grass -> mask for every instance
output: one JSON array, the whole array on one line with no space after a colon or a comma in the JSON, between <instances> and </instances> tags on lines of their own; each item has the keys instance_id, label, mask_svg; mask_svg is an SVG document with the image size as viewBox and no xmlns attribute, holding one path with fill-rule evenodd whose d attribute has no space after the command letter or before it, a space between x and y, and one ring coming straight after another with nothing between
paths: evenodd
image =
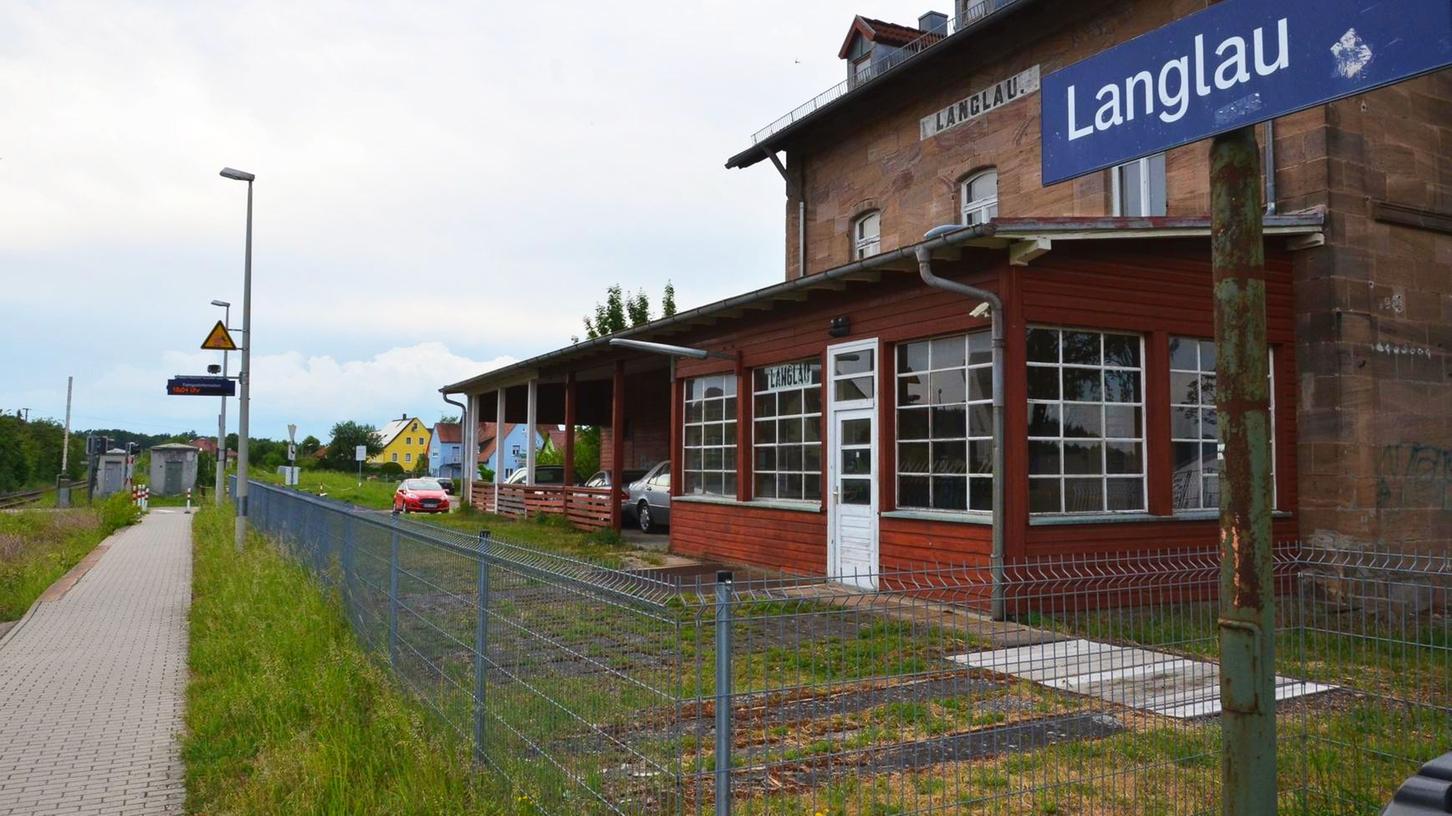
<instances>
[{"instance_id":1,"label":"grass","mask_svg":"<svg viewBox=\"0 0 1452 816\"><path fill-rule=\"evenodd\" d=\"M114 531L136 521L138 516L128 497L117 493L95 508L76 508L64 510L28 510L11 513L0 513L0 621L15 620L22 616L43 592Z\"/></svg>"},{"instance_id":2,"label":"grass","mask_svg":"<svg viewBox=\"0 0 1452 816\"><path fill-rule=\"evenodd\" d=\"M207 814L316 813L361 814L505 813L498 803L509 801L471 768L467 747L431 728L417 706L406 700L361 648L345 620L337 596L322 593L303 567L286 559L255 534L241 554L232 549L232 517L228 509L207 506L194 517L194 597L191 618L190 680L183 754L187 768L188 811Z\"/></svg>"},{"instance_id":3,"label":"grass","mask_svg":"<svg viewBox=\"0 0 1452 816\"><path fill-rule=\"evenodd\" d=\"M391 510L393 496L398 484L404 477L369 480L367 476L360 486L357 474L323 470L308 470L301 473L298 484L293 489L313 495L324 495L329 498L373 509ZM249 475L256 480L282 486L282 476L274 472L255 470Z\"/></svg>"}]
</instances>

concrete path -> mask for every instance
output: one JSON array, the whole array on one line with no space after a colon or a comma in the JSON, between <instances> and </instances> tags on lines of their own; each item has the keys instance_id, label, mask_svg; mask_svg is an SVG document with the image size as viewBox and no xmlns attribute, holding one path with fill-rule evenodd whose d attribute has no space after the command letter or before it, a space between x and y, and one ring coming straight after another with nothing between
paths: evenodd
<instances>
[{"instance_id":1,"label":"concrete path","mask_svg":"<svg viewBox=\"0 0 1452 816\"><path fill-rule=\"evenodd\" d=\"M158 508L141 523L107 538L107 549L80 578L47 594L20 624L0 639L0 816L60 814L166 814L183 812L184 782L177 738L182 726L187 654L187 621L191 583L190 514Z\"/></svg>"},{"instance_id":2,"label":"concrete path","mask_svg":"<svg viewBox=\"0 0 1452 816\"><path fill-rule=\"evenodd\" d=\"M1141 648L1125 647L1079 639L959 655L952 658L955 662L1037 682L1046 686L1177 719L1190 719L1221 713L1218 664ZM1334 690L1332 686L1275 676L1277 701Z\"/></svg>"}]
</instances>

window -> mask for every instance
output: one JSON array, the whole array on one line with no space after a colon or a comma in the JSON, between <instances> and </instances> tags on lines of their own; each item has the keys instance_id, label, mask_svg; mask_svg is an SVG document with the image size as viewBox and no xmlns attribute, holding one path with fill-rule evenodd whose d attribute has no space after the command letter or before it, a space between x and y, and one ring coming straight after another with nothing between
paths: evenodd
<instances>
[{"instance_id":1,"label":"window","mask_svg":"<svg viewBox=\"0 0 1452 816\"><path fill-rule=\"evenodd\" d=\"M821 363L814 360L756 368L753 373L753 423L754 493L755 498L818 501L821 495Z\"/></svg>"},{"instance_id":2,"label":"window","mask_svg":"<svg viewBox=\"0 0 1452 816\"><path fill-rule=\"evenodd\" d=\"M408 445L412 445L413 442L412 437L406 437L405 440L405 444Z\"/></svg>"},{"instance_id":3,"label":"window","mask_svg":"<svg viewBox=\"0 0 1452 816\"><path fill-rule=\"evenodd\" d=\"M398 461L398 454L395 452L391 454L391 460L389 461L396 462Z\"/></svg>"},{"instance_id":4,"label":"window","mask_svg":"<svg viewBox=\"0 0 1452 816\"><path fill-rule=\"evenodd\" d=\"M869 52L860 57L853 62L851 76L853 86L854 85L871 78L873 74L872 54L870 50Z\"/></svg>"},{"instance_id":5,"label":"window","mask_svg":"<svg viewBox=\"0 0 1452 816\"><path fill-rule=\"evenodd\" d=\"M410 453L405 453L404 458L405 462L411 462L412 460L412 454Z\"/></svg>"},{"instance_id":6,"label":"window","mask_svg":"<svg viewBox=\"0 0 1452 816\"><path fill-rule=\"evenodd\" d=\"M854 223L853 231L854 241L854 259L862 259L878 254L880 250L880 211L873 211L859 217Z\"/></svg>"},{"instance_id":7,"label":"window","mask_svg":"<svg viewBox=\"0 0 1452 816\"><path fill-rule=\"evenodd\" d=\"M963 23L976 20L982 17L987 13L988 7L988 0L960 0L962 10L960 16Z\"/></svg>"},{"instance_id":8,"label":"window","mask_svg":"<svg viewBox=\"0 0 1452 816\"><path fill-rule=\"evenodd\" d=\"M959 511L992 511L992 347L987 331L898 345L897 352L897 503L898 507Z\"/></svg>"},{"instance_id":9,"label":"window","mask_svg":"<svg viewBox=\"0 0 1452 816\"><path fill-rule=\"evenodd\" d=\"M1175 511L1189 511L1218 508L1220 495L1218 478L1220 469L1216 404L1216 347L1214 341L1172 336L1170 346L1171 438L1173 451L1172 498ZM1274 361L1272 356L1269 367L1271 470L1274 486Z\"/></svg>"},{"instance_id":10,"label":"window","mask_svg":"<svg viewBox=\"0 0 1452 816\"><path fill-rule=\"evenodd\" d=\"M1029 418L1030 513L1083 513L1145 510L1143 417L1142 344L1138 335L1037 327L1029 329L1027 339Z\"/></svg>"},{"instance_id":11,"label":"window","mask_svg":"<svg viewBox=\"0 0 1452 816\"><path fill-rule=\"evenodd\" d=\"M693 378L686 382L684 421L684 493L729 496L736 496L737 450L737 395L736 378L732 373Z\"/></svg>"},{"instance_id":12,"label":"window","mask_svg":"<svg viewBox=\"0 0 1452 816\"><path fill-rule=\"evenodd\" d=\"M966 225L984 224L998 215L997 170L988 170L970 177L962 183L960 191L962 223Z\"/></svg>"},{"instance_id":13,"label":"window","mask_svg":"<svg viewBox=\"0 0 1452 816\"><path fill-rule=\"evenodd\" d=\"M1167 212L1165 154L1161 153L1126 163L1113 169L1112 174L1113 211L1116 216L1164 216Z\"/></svg>"}]
</instances>

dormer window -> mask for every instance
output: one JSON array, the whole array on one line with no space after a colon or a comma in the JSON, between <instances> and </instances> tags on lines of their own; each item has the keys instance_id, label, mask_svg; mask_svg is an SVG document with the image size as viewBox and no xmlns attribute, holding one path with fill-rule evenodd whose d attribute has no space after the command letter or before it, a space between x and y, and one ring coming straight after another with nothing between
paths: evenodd
<instances>
[{"instance_id":1,"label":"dormer window","mask_svg":"<svg viewBox=\"0 0 1452 816\"><path fill-rule=\"evenodd\" d=\"M859 260L878 254L880 250L880 211L872 211L859 216L853 223L853 236L854 258Z\"/></svg>"},{"instance_id":2,"label":"dormer window","mask_svg":"<svg viewBox=\"0 0 1452 816\"><path fill-rule=\"evenodd\" d=\"M871 77L872 69L872 56L870 52L858 58L852 62L851 78L854 85Z\"/></svg>"},{"instance_id":3,"label":"dormer window","mask_svg":"<svg viewBox=\"0 0 1452 816\"><path fill-rule=\"evenodd\" d=\"M973 225L986 223L998 215L997 169L989 169L971 176L964 180L960 189L961 216L963 225Z\"/></svg>"}]
</instances>

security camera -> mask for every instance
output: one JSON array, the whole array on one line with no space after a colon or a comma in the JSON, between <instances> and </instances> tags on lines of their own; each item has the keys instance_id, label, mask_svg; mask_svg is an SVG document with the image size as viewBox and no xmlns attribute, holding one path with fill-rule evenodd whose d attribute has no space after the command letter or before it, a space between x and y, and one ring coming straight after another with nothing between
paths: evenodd
<instances>
[{"instance_id":1,"label":"security camera","mask_svg":"<svg viewBox=\"0 0 1452 816\"><path fill-rule=\"evenodd\" d=\"M981 318L988 314L991 308L989 303L985 301L980 303L971 310L970 316L974 318Z\"/></svg>"}]
</instances>

